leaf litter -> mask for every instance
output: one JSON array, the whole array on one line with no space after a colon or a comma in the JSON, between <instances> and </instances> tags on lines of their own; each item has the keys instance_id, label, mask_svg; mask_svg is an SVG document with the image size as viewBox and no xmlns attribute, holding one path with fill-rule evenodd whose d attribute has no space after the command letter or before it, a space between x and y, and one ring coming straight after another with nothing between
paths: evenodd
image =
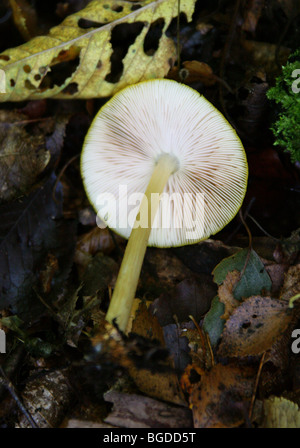
<instances>
[{"instance_id":1,"label":"leaf litter","mask_svg":"<svg viewBox=\"0 0 300 448\"><path fill-rule=\"evenodd\" d=\"M265 93L287 58L293 45L287 33L280 44L274 41L272 30L282 27L282 10L290 22L291 35L297 23L297 12L289 1L272 3L268 17L260 2L250 2L235 16L231 5L219 4L216 10L205 2L181 1L180 31L181 67L176 66L176 29L177 1L113 2L79 1L60 3L51 14L41 14L42 8L24 0L9 1L13 11L14 26L27 42L23 43L11 33L11 49L2 48L0 67L6 74L6 94L1 94L0 127L0 190L1 206L0 245L1 327L6 331L10 357L0 353L0 364L16 383L13 391L3 379L0 397L5 405L0 417L1 426L9 427L30 426L33 420L39 427L120 427L211 428L248 426L275 427L299 426L299 389L297 381L297 357L291 353L291 335L299 320L299 306L296 299L290 308L290 300L299 294L299 237L300 219L297 210L297 168L275 152L267 132L268 106ZM141 80L166 76L184 82L202 93L222 110L243 138L249 159L251 181L243 212L252 216L278 238L263 237L249 219L254 249L244 248L249 243L238 219L211 240L191 246L169 250L151 249L147 252L128 335L105 322L105 316L126 242L106 229L98 229L79 178L78 156L86 130L94 114L109 96L123 87ZM16 340L26 357L14 357ZM6 18L0 25L1 43L7 29ZM12 101L24 101L12 109ZM14 358L17 368L8 369ZM237 23L242 24L239 33L235 33ZM15 374L21 365L21 377ZM28 20L31 7L33 21ZM4 388L14 393L10 397Z\"/></svg>"}]
</instances>

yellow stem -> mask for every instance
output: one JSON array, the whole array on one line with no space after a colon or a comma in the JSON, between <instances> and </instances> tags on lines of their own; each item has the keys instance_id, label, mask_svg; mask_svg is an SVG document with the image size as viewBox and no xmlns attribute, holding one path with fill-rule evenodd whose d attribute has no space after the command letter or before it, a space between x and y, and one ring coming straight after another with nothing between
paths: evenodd
<instances>
[{"instance_id":1,"label":"yellow stem","mask_svg":"<svg viewBox=\"0 0 300 448\"><path fill-rule=\"evenodd\" d=\"M141 203L138 215L141 218L147 216L148 220L146 227L141 227L137 225L142 219L137 222L137 219L130 235L118 276L113 294L106 317L106 320L111 323L116 319L116 323L121 331L125 332L128 322L143 262L154 219L159 205L159 201L154 201L151 205L151 194L156 193L161 194L170 176L177 168L177 160L171 155L165 154L159 158Z\"/></svg>"}]
</instances>

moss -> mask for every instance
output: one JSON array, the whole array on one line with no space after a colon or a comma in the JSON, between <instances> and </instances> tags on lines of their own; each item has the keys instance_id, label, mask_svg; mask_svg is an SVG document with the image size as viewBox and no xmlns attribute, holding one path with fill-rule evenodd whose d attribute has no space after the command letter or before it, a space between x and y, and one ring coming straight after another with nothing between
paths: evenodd
<instances>
[{"instance_id":1,"label":"moss","mask_svg":"<svg viewBox=\"0 0 300 448\"><path fill-rule=\"evenodd\" d=\"M277 119L271 128L275 137L275 144L280 146L290 153L292 161L300 161L300 50L297 51L291 55L286 65L282 69L282 73L276 80L275 86L268 90L267 95L268 99L276 102L279 106L279 111L277 117Z\"/></svg>"}]
</instances>

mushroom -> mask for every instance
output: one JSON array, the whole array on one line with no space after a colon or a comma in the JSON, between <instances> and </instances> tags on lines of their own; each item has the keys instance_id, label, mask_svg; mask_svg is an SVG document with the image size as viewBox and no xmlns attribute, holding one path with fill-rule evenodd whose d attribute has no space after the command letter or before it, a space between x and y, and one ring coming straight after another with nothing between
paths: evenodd
<instances>
[{"instance_id":1,"label":"mushroom","mask_svg":"<svg viewBox=\"0 0 300 448\"><path fill-rule=\"evenodd\" d=\"M121 331L126 331L147 245L158 247L172 247L195 243L204 240L217 233L231 221L240 208L246 192L248 169L244 148L236 133L220 112L207 100L195 90L176 81L157 79L138 83L121 90L102 107L96 116L85 139L81 159L81 170L84 184L89 200L104 223L122 236L129 239L106 317L109 322L115 322Z\"/></svg>"}]
</instances>

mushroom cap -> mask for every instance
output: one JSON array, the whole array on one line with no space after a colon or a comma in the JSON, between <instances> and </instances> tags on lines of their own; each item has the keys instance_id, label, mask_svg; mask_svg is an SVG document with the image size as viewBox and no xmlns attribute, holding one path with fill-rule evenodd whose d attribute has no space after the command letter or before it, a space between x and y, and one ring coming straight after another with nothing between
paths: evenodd
<instances>
[{"instance_id":1,"label":"mushroom cap","mask_svg":"<svg viewBox=\"0 0 300 448\"><path fill-rule=\"evenodd\" d=\"M125 88L112 97L99 111L93 121L84 142L81 160L81 171L87 195L97 214L108 226L125 238L129 238L138 209L138 195L145 192L155 166L161 155L172 154L177 160L179 169L171 174L164 190L147 245L159 247L173 247L194 243L208 238L222 229L235 216L242 204L246 190L248 174L248 167L244 148L235 131L220 112L214 106L195 90L179 82L163 79L142 82Z\"/></svg>"}]
</instances>

